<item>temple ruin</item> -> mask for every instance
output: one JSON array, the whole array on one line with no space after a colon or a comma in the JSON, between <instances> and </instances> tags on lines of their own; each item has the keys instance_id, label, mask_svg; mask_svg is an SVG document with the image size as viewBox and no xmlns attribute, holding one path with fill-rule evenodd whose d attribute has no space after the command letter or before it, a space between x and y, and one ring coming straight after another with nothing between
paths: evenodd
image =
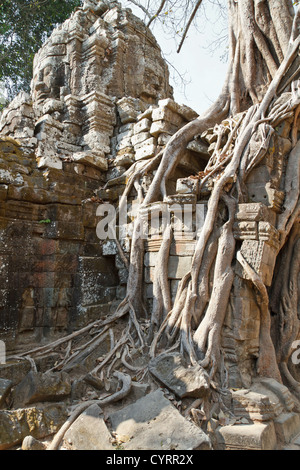
<instances>
[{"instance_id":1,"label":"temple ruin","mask_svg":"<svg viewBox=\"0 0 300 470\"><path fill-rule=\"evenodd\" d=\"M299 122L295 116L294 92L283 92L274 100L273 109L287 108L283 120L259 125L251 138L249 154L240 170L247 176L232 221L236 255L232 264L232 282L221 337L223 369L219 375L226 393L218 398L218 386L211 394L214 410L206 424L200 407L210 392L209 375L197 364L187 364L183 353L171 348L164 354L152 357L135 347L125 349L114 358L110 353L118 350L127 323L120 317L118 338L105 323L125 299L134 222L141 200L141 190L146 194L157 170L150 165L161 155L173 135L198 116L191 107L174 102L168 69L155 38L143 22L117 2L89 0L57 28L35 56L31 94L20 93L2 113L0 124L0 251L0 339L5 347L6 360L0 366L0 449L38 445L43 449L48 445L40 442L56 434L66 420L68 407L81 402L83 396L93 399L101 392L113 390L117 381L112 368L97 377L89 372L104 370L100 360L107 357L136 378L129 398L121 397L121 402L103 408L108 428L97 403L83 413L82 424L76 421L63 438L65 448L81 449L83 445L100 450L110 450L121 444L124 449L155 449L159 441L153 437L162 429L162 449L241 449L272 450L300 446L300 406L294 389L270 376L257 373L257 363L261 364L261 339L265 326L253 281L255 273L268 291L275 347L281 325L279 299L288 279L282 278L281 267L286 263L293 266L294 278L289 281L299 283L299 244L285 246L283 230L296 205L293 195L299 192ZM167 184L166 197L143 208L142 217L146 228L143 262L143 313L130 322L140 321L144 331L159 335L161 322L179 299L177 295L188 272L209 210L209 200L214 182L208 170L210 163L222 165L237 138L244 114L238 113L190 140ZM161 312L157 306L158 296L163 294L156 281L159 254L164 250L164 216L168 217L174 235L169 241L167 270L164 279L171 295L163 303L170 308ZM114 235L100 238L98 229L107 206L118 209L121 199L126 205L126 216ZM210 296L223 295L213 290L213 272L209 269L218 261L212 256L211 264L203 267L203 284L199 285L198 312L203 312ZM90 337L89 348L79 343L75 354L63 339L86 327ZM123 422L148 408L150 425L127 429ZM214 227L220 231L228 216L225 198ZM298 340L299 319L296 315L287 346ZM295 382L300 379L297 364L289 359L288 365ZM141 186L128 185L134 171L141 171ZM97 441L87 423L91 415L95 420L95 432L102 438ZM213 239L207 250L216 255L217 245ZM293 308L299 312L299 295L295 293ZM166 419L174 432L171 439L165 426ZM98 321L107 328L98 335ZM51 352L46 350L49 343L54 345ZM192 318L195 326L200 318ZM292 222L299 225L299 216ZM146 373L154 382L148 383ZM122 441L121 436L132 436Z\"/></svg>"}]
</instances>

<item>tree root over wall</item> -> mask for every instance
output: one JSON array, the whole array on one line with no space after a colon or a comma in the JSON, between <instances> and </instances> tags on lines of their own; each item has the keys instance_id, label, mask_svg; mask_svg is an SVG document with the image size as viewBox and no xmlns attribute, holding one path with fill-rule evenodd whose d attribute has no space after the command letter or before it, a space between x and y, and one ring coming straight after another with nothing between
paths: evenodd
<instances>
[{"instance_id":1,"label":"tree root over wall","mask_svg":"<svg viewBox=\"0 0 300 470\"><path fill-rule=\"evenodd\" d=\"M269 53L257 24L251 34L251 43L248 49L245 42L237 44L237 34L231 36L233 54L230 71L219 99L205 114L184 126L171 138L164 151L137 169L135 164L128 171L128 181L120 206L134 186L140 201L140 210L135 220L129 261L119 246L121 257L129 268L127 295L113 314L105 319L99 320L72 334L53 343L24 353L23 357L34 357L67 345L64 359L53 368L62 370L73 361L80 361L81 356L96 348L108 333L111 337L111 350L90 373L95 378L109 375L117 364L121 364L140 379L147 371L133 366L131 358L132 351L139 351L150 358L170 350L179 350L192 365L198 364L208 372L212 389L222 391L222 385L218 377L223 361L221 354L221 342L222 330L234 278L234 263L240 263L253 285L260 311L259 356L257 362L257 374L290 383L294 390L299 390L299 384L291 376L287 367L292 342L299 334L299 321L295 319L297 315L299 260L299 185L291 191L289 201L280 217L281 248L287 251L280 305L280 323L277 354L271 336L271 322L268 290L262 280L238 250L233 233L233 223L238 204L245 201L245 179L266 154L274 128L288 117L294 116L293 143L297 141L296 128L300 102L300 83L296 80L295 67L298 57L300 39L298 35L299 12L295 17L290 41L284 52L280 45L284 39L278 36L275 45L281 62L280 67ZM169 225L165 231L155 270L154 289L155 299L150 321L141 320L147 316L143 301L143 281L144 241L140 235L143 221L142 213L151 203L165 199L167 183L189 141L213 125L218 136L216 148L199 180L200 189L207 180L213 183L205 222L197 241L190 270L180 282L173 306L167 282L167 265L173 228ZM260 103L251 80L253 41L270 73L271 81ZM229 118L229 134L227 128L227 142L221 150L220 143L225 130L221 122L231 112L239 112L242 102L238 95L240 74L244 74L244 85L250 82L248 93L253 103L235 119ZM127 318L128 323L118 340L114 341L113 328L121 318ZM156 171L147 194L143 194L140 181L143 175ZM56 448L69 424L85 407L76 410L50 446ZM72 341L92 332L93 337L77 350L72 350ZM129 387L128 379L116 372L123 383L123 388L110 398L114 400L124 396ZM288 85L292 92L289 100L278 104L278 96ZM242 50L248 55L247 70L241 71L238 67ZM235 9L252 2L237 2ZM250 18L246 14L247 7L238 18ZM271 38L276 34L271 26L268 31ZM240 28L246 26L240 21L236 21ZM253 140L259 143L253 151ZM256 7L262 6L263 2L255 2ZM208 284L212 278L212 289ZM255 18L259 20L258 10Z\"/></svg>"}]
</instances>

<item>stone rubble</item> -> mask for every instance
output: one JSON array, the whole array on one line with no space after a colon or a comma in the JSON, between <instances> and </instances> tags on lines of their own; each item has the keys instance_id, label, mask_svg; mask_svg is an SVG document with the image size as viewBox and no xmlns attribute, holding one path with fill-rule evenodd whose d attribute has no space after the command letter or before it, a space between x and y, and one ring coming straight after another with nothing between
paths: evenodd
<instances>
[{"instance_id":1,"label":"stone rubble","mask_svg":"<svg viewBox=\"0 0 300 470\"><path fill-rule=\"evenodd\" d=\"M186 420L172 404L164 396L162 391L158 390L151 393L125 408L110 415L110 420L112 428L117 435L122 436L124 441L123 446L124 450L211 450L211 444L207 435L199 428L192 423Z\"/></svg>"},{"instance_id":2,"label":"stone rubble","mask_svg":"<svg viewBox=\"0 0 300 470\"><path fill-rule=\"evenodd\" d=\"M0 417L1 426L0 431L0 450L6 450L18 445L29 435L39 440L52 435L57 432L67 419L67 409L64 403L46 403L28 407L10 410L0 410Z\"/></svg>"},{"instance_id":3,"label":"stone rubble","mask_svg":"<svg viewBox=\"0 0 300 470\"><path fill-rule=\"evenodd\" d=\"M6 399L8 396L11 390L12 386L13 385L11 381L6 379L1 378L0 381L0 409L3 408L5 408L6 403Z\"/></svg>"},{"instance_id":4,"label":"stone rubble","mask_svg":"<svg viewBox=\"0 0 300 470\"><path fill-rule=\"evenodd\" d=\"M187 368L187 367L183 362L182 356L177 353L170 353L161 355L151 360L149 364L149 371L155 378L180 398L191 397L201 398L207 396L209 393L209 379L208 375L199 365Z\"/></svg>"},{"instance_id":5,"label":"stone rubble","mask_svg":"<svg viewBox=\"0 0 300 470\"><path fill-rule=\"evenodd\" d=\"M159 367L159 363L166 360L163 356L149 365L149 372L153 373L156 366L160 375L156 371L154 376L161 384L153 383L151 388L147 383L132 383L131 393L119 403L101 408L96 404L91 406L77 418L65 435L60 449L75 450L155 450L159 449L164 450L234 450L251 449L256 450L299 449L300 416L296 402L286 387L272 379L256 379L250 389L231 390L226 399L227 412L217 411L208 423L205 432L193 422L187 412L196 401L203 401L209 393L208 387L199 386L195 374L191 374L191 368L185 368L178 356L173 370L174 378L167 382L173 374L167 369L167 376L163 377L163 366ZM107 394L104 383L87 382L79 396L62 393L60 384L57 394L33 394L28 405L0 410L0 449L45 450L54 435L66 420L72 409L84 399L96 399ZM18 391L26 389L27 376L32 377L30 372L24 379L13 385L6 380L6 392L6 403L13 403L13 398ZM53 383L56 374L56 384L64 378L67 385L76 383L78 375L75 371L62 375L58 372L50 374ZM49 379L46 373L33 374L38 385L43 377ZM185 384L188 393L182 393L178 389L178 383Z\"/></svg>"},{"instance_id":6,"label":"stone rubble","mask_svg":"<svg viewBox=\"0 0 300 470\"><path fill-rule=\"evenodd\" d=\"M68 397L71 393L71 382L69 376L65 372L47 373L41 373L30 371L24 379L14 388L13 397L13 408L21 408L33 403L47 401L60 401Z\"/></svg>"},{"instance_id":7,"label":"stone rubble","mask_svg":"<svg viewBox=\"0 0 300 470\"><path fill-rule=\"evenodd\" d=\"M113 450L114 448L111 442L112 441L112 437L104 421L101 408L97 405L92 405L75 421L65 435L64 440L67 446L72 450Z\"/></svg>"}]
</instances>

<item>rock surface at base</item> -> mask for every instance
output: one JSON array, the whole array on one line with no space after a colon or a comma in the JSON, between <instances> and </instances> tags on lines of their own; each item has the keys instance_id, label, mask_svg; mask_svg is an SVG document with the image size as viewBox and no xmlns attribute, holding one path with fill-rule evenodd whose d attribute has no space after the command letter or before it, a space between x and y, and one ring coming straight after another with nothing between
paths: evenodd
<instances>
[{"instance_id":1,"label":"rock surface at base","mask_svg":"<svg viewBox=\"0 0 300 470\"><path fill-rule=\"evenodd\" d=\"M158 389L125 408L110 415L110 419L113 431L119 436L128 436L128 441L123 444L124 450L211 450L211 445L209 437L199 428L182 416L179 412L164 395L162 391Z\"/></svg>"},{"instance_id":2,"label":"rock surface at base","mask_svg":"<svg viewBox=\"0 0 300 470\"><path fill-rule=\"evenodd\" d=\"M111 443L111 436L104 421L101 408L96 404L91 406L80 416L77 419L72 425L67 432L64 439L68 447L71 447L72 450L113 450L113 447Z\"/></svg>"}]
</instances>

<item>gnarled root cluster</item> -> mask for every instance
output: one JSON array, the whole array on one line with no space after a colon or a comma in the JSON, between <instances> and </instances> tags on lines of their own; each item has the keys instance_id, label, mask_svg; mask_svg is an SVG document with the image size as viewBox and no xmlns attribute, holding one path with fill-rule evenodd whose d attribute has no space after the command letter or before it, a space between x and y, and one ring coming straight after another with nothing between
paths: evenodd
<instances>
[{"instance_id":1,"label":"gnarled root cluster","mask_svg":"<svg viewBox=\"0 0 300 470\"><path fill-rule=\"evenodd\" d=\"M241 253L236 251L232 228L237 204L245 201L245 181L249 174L266 154L275 126L285 119L295 115L294 123L297 121L299 102L299 82L292 82L292 94L290 99L282 104L276 100L278 91L297 53L299 46L299 36L291 42L285 58L276 73L262 102L253 106L239 117L231 127L224 148L220 149L222 130L220 125L215 129L218 134L216 148L202 176L200 186L210 179L214 184L208 203L206 219L197 242L190 271L180 282L174 304L170 310L170 296L166 289L167 254L170 243L171 228L167 227L166 235L162 243L155 272L154 288L155 296L154 309L152 313L150 356L154 356L158 350L163 351L169 348L179 347L181 352L187 354L192 364L199 361L202 366L209 369L211 380L215 375L220 361L221 333L234 276L233 265L236 261L242 265L253 283L261 313L260 354L258 361L258 373L281 381L274 348L270 334L270 320L268 292L263 282L243 257ZM141 204L142 209L157 198L159 192L163 199L166 195L166 182L178 160L178 149L182 148L196 131L201 132L204 124L202 117L180 130L171 140L165 151L149 191ZM127 303L131 296L136 301L141 296L143 247L133 238L131 258L134 262L130 264L129 284L133 278L136 284L136 289L128 290ZM225 222L221 225L217 223L221 204L227 208L227 216ZM289 215L294 221L297 216L296 204L299 196L298 192L294 196L294 209ZM208 281L212 269L213 286L209 296ZM134 227L139 227L142 222L138 215ZM208 114L207 123L212 118ZM162 321L159 327L159 317Z\"/></svg>"}]
</instances>

